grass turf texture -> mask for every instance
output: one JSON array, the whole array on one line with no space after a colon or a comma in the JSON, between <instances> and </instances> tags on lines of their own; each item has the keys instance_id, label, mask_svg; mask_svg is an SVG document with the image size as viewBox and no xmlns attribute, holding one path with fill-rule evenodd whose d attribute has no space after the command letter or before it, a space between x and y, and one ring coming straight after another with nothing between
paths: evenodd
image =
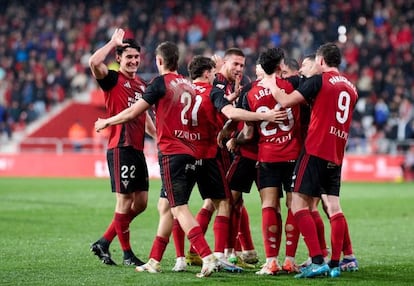
<instances>
[{"instance_id":1,"label":"grass turf texture","mask_svg":"<svg viewBox=\"0 0 414 286\"><path fill-rule=\"evenodd\" d=\"M248 270L241 274L233 274L224 272L214 273L211 277L200 279L195 277L199 267L189 267L187 273L173 273L171 269L176 261L172 238L162 261L162 274L136 273L133 268L124 266L111 267L101 264L89 250L90 244L100 237L113 215L114 196L109 192L109 179L68 179L0 178L0 285L201 285L267 285L271 283L282 285L411 285L414 281L414 229L414 213L413 209L414 195L414 185L406 183L394 184L344 183L342 189L342 206L347 217L352 237L354 250L360 263L360 271L355 273L344 273L338 279L324 278L297 280L290 275L268 276L259 276L254 274L255 270ZM131 227L131 242L134 252L146 262L158 224L158 215L156 207L159 194L160 182L155 180L150 182L151 188L148 207L146 211L134 221ZM260 200L257 192L254 188L249 195L245 195L245 202L250 215L252 234L261 260L258 265L264 262L264 254L261 235L261 221ZM120 264L122 260L122 253L116 238L111 247L113 259ZM194 214L201 205L200 197L195 189L190 202ZM301 238L296 261L301 262L307 257L304 244ZM327 242L329 243L329 222L324 218ZM207 235L207 240L213 245L211 223ZM280 261L284 260L284 247L282 243ZM286 217L286 210L283 205L282 216Z\"/></svg>"}]
</instances>

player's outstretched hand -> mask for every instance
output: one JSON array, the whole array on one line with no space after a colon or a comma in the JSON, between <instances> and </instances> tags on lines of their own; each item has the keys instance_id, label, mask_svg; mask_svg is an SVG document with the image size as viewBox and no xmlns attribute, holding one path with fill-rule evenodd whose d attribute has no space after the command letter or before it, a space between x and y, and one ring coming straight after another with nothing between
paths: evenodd
<instances>
[{"instance_id":1,"label":"player's outstretched hand","mask_svg":"<svg viewBox=\"0 0 414 286\"><path fill-rule=\"evenodd\" d=\"M110 40L114 42L116 46L124 46L128 45L127 43L123 43L123 39L125 34L125 31L122 29L120 28L116 28Z\"/></svg>"}]
</instances>

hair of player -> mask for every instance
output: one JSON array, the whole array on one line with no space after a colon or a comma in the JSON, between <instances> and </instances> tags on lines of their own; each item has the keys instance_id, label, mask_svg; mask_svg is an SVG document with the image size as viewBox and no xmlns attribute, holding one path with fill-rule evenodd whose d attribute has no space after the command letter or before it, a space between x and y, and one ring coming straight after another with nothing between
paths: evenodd
<instances>
[{"instance_id":1,"label":"hair of player","mask_svg":"<svg viewBox=\"0 0 414 286\"><path fill-rule=\"evenodd\" d=\"M225 51L224 58L226 58L233 55L243 57L244 59L245 55L244 53L241 49L237 48L233 48L235 47L231 48L230 48Z\"/></svg>"},{"instance_id":2,"label":"hair of player","mask_svg":"<svg viewBox=\"0 0 414 286\"><path fill-rule=\"evenodd\" d=\"M202 76L205 71L208 70L214 69L216 65L215 63L211 58L199 55L193 57L192 61L189 63L188 67L188 71L191 79L194 80Z\"/></svg>"},{"instance_id":3,"label":"hair of player","mask_svg":"<svg viewBox=\"0 0 414 286\"><path fill-rule=\"evenodd\" d=\"M280 68L280 64L282 60L283 58L284 60L284 53L283 49L279 48L271 48L266 51L261 53L259 57L259 62L263 69L266 74L268 75L272 74L277 71L278 68Z\"/></svg>"},{"instance_id":4,"label":"hair of player","mask_svg":"<svg viewBox=\"0 0 414 286\"><path fill-rule=\"evenodd\" d=\"M285 65L291 70L294 71L298 71L300 67L298 61L296 59L292 58L285 58L284 61Z\"/></svg>"},{"instance_id":5,"label":"hair of player","mask_svg":"<svg viewBox=\"0 0 414 286\"><path fill-rule=\"evenodd\" d=\"M134 39L125 39L124 38L123 43L128 45L121 46L117 46L116 49L116 54L118 55L122 55L122 54L127 48L131 48L136 49L139 53L141 50L141 48Z\"/></svg>"},{"instance_id":6,"label":"hair of player","mask_svg":"<svg viewBox=\"0 0 414 286\"><path fill-rule=\"evenodd\" d=\"M322 56L327 66L332 67L338 67L341 63L341 53L339 48L336 44L332 43L327 43L322 45L317 49L316 54Z\"/></svg>"},{"instance_id":7,"label":"hair of player","mask_svg":"<svg viewBox=\"0 0 414 286\"><path fill-rule=\"evenodd\" d=\"M156 49L155 54L161 56L164 61L164 67L170 71L174 71L178 70L179 51L178 46L174 43L169 41L165 41L158 45Z\"/></svg>"}]
</instances>

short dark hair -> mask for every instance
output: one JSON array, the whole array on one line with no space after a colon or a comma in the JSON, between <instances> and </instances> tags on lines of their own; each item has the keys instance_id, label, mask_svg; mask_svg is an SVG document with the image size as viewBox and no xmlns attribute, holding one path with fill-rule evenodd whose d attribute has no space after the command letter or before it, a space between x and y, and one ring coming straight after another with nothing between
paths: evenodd
<instances>
[{"instance_id":1,"label":"short dark hair","mask_svg":"<svg viewBox=\"0 0 414 286\"><path fill-rule=\"evenodd\" d=\"M330 42L322 45L317 49L316 54L322 56L327 66L332 67L338 67L341 63L341 53L339 47L335 44Z\"/></svg>"},{"instance_id":2,"label":"short dark hair","mask_svg":"<svg viewBox=\"0 0 414 286\"><path fill-rule=\"evenodd\" d=\"M290 58L285 58L284 61L285 65L288 66L289 69L293 71L298 71L300 67L298 61L296 59L289 57Z\"/></svg>"},{"instance_id":3,"label":"short dark hair","mask_svg":"<svg viewBox=\"0 0 414 286\"><path fill-rule=\"evenodd\" d=\"M226 50L224 54L224 57L231 56L229 55L234 55L238 56L245 57L245 55L243 51L241 49L237 48L230 48Z\"/></svg>"},{"instance_id":4,"label":"short dark hair","mask_svg":"<svg viewBox=\"0 0 414 286\"><path fill-rule=\"evenodd\" d=\"M275 72L280 65L281 61L284 57L284 53L283 49L279 48L271 48L266 51L261 53L259 57L259 62L263 69L265 73L269 75Z\"/></svg>"},{"instance_id":5,"label":"short dark hair","mask_svg":"<svg viewBox=\"0 0 414 286\"><path fill-rule=\"evenodd\" d=\"M116 54L118 55L122 55L122 54L127 48L131 48L136 49L139 53L141 50L141 48L134 39L125 39L124 38L123 43L128 45L121 46L117 46L116 49Z\"/></svg>"},{"instance_id":6,"label":"short dark hair","mask_svg":"<svg viewBox=\"0 0 414 286\"><path fill-rule=\"evenodd\" d=\"M175 71L178 69L179 51L178 47L175 43L168 41L164 42L163 42L157 46L155 53L163 58L165 67L169 70L171 71Z\"/></svg>"},{"instance_id":7,"label":"short dark hair","mask_svg":"<svg viewBox=\"0 0 414 286\"><path fill-rule=\"evenodd\" d=\"M216 65L214 61L211 58L203 56L197 55L199 56L194 56L188 66L188 71L191 79L193 80L199 77L201 77L204 72L204 71L213 69Z\"/></svg>"}]
</instances>

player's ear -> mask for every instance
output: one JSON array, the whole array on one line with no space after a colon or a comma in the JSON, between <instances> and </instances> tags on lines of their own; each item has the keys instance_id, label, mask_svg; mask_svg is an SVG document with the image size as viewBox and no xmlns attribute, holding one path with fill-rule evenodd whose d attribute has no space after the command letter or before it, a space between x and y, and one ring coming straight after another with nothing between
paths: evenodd
<instances>
[{"instance_id":1,"label":"player's ear","mask_svg":"<svg viewBox=\"0 0 414 286\"><path fill-rule=\"evenodd\" d=\"M161 66L162 64L163 66L163 58L161 56L157 55L156 56L156 61L157 65Z\"/></svg>"},{"instance_id":2,"label":"player's ear","mask_svg":"<svg viewBox=\"0 0 414 286\"><path fill-rule=\"evenodd\" d=\"M320 66L323 66L324 62L324 58L322 56L320 59Z\"/></svg>"}]
</instances>

